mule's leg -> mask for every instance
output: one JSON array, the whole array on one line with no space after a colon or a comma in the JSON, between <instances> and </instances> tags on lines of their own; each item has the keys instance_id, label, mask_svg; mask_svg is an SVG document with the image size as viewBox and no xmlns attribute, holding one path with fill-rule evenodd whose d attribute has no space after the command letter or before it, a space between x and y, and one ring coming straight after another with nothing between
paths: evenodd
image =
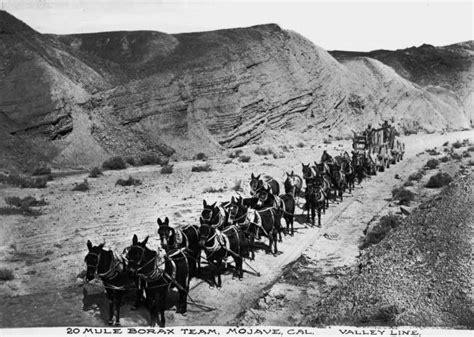
<instances>
[{"instance_id":1,"label":"mule's leg","mask_svg":"<svg viewBox=\"0 0 474 337\"><path fill-rule=\"evenodd\" d=\"M222 284L221 276L222 268L222 260L218 260L220 261L217 261L217 268L216 272L217 280L217 288L221 288Z\"/></svg>"},{"instance_id":2,"label":"mule's leg","mask_svg":"<svg viewBox=\"0 0 474 337\"><path fill-rule=\"evenodd\" d=\"M157 310L156 314L159 314L158 321L159 327L165 327L165 313L167 294L168 290L168 286L163 286L159 288L158 296L158 300L156 304Z\"/></svg>"},{"instance_id":3,"label":"mule's leg","mask_svg":"<svg viewBox=\"0 0 474 337\"><path fill-rule=\"evenodd\" d=\"M115 302L116 308L116 315L115 326L120 326L120 312L122 296L123 294L121 290L117 290L118 291L115 291L116 304Z\"/></svg>"},{"instance_id":4,"label":"mule's leg","mask_svg":"<svg viewBox=\"0 0 474 337\"><path fill-rule=\"evenodd\" d=\"M319 204L318 207L318 227L321 227L321 208Z\"/></svg>"},{"instance_id":5,"label":"mule's leg","mask_svg":"<svg viewBox=\"0 0 474 337\"><path fill-rule=\"evenodd\" d=\"M113 299L114 301L113 294L113 290L106 288L107 299L108 301L109 307L109 311L108 324L111 325L113 324L114 306Z\"/></svg>"},{"instance_id":6,"label":"mule's leg","mask_svg":"<svg viewBox=\"0 0 474 337\"><path fill-rule=\"evenodd\" d=\"M135 303L132 305L131 310L135 310L139 307L141 302L142 302L143 290L142 288L141 290L140 280L137 276L135 279L134 277L134 282L137 288L136 293Z\"/></svg>"}]
</instances>

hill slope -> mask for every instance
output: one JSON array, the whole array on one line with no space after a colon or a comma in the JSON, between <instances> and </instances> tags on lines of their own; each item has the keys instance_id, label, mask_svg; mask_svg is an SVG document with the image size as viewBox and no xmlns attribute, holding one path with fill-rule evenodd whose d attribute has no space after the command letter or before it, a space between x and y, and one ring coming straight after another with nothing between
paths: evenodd
<instances>
[{"instance_id":1,"label":"hill slope","mask_svg":"<svg viewBox=\"0 0 474 337\"><path fill-rule=\"evenodd\" d=\"M297 134L306 133L321 138L321 132L349 136L352 129L361 129L368 121L376 123L393 116L402 130L423 130L428 131L467 128L470 120L462 110L456 97L442 100L437 88L424 89L400 76L390 68L372 59L359 58L340 63L328 53L296 33L283 30L273 24L245 28L173 35L157 32L110 32L61 36L40 34L5 12L1 10L0 43L0 111L9 122L9 127L0 130L0 143L14 144L18 137L38 138L47 143L54 155L43 156L45 161L60 165L96 165L112 154L133 155L151 151L179 157L190 156L198 152L216 153L224 149L275 138L271 131ZM8 157L20 164L25 160L25 153L16 153L10 145ZM286 138L280 136L275 140L285 142ZM3 159L1 165L8 165L9 160Z\"/></svg>"}]
</instances>

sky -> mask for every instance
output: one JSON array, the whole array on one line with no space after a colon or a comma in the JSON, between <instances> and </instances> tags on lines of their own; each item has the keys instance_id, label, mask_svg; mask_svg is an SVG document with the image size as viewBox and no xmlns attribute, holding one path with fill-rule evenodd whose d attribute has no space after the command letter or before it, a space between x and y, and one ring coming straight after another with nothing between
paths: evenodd
<instances>
[{"instance_id":1,"label":"sky","mask_svg":"<svg viewBox=\"0 0 474 337\"><path fill-rule=\"evenodd\" d=\"M342 50L365 51L380 49L392 50L421 45L425 43L440 46L474 39L473 34L473 14L474 2L470 1L396 0L361 1L349 0L322 1L318 0L294 1L242 0L48 0L0 0L1 7L41 33L65 34L121 30L150 30L173 33L205 31L228 28L245 27L259 24L276 23L282 28L295 31L327 50Z\"/></svg>"}]
</instances>

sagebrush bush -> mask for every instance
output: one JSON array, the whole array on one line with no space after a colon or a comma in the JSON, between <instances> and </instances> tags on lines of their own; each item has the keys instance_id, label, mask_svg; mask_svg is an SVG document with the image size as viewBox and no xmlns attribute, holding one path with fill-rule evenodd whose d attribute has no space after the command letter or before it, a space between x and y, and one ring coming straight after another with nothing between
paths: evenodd
<instances>
[{"instance_id":1,"label":"sagebrush bush","mask_svg":"<svg viewBox=\"0 0 474 337\"><path fill-rule=\"evenodd\" d=\"M288 146L284 145L279 147L283 150L282 151L286 152L290 152L290 148L289 150Z\"/></svg>"},{"instance_id":2,"label":"sagebrush bush","mask_svg":"<svg viewBox=\"0 0 474 337\"><path fill-rule=\"evenodd\" d=\"M126 163L132 166L137 166L137 160L133 157L126 157L125 160Z\"/></svg>"},{"instance_id":3,"label":"sagebrush bush","mask_svg":"<svg viewBox=\"0 0 474 337\"><path fill-rule=\"evenodd\" d=\"M415 196L413 192L409 190L402 187L400 187L392 190L392 197L394 200L398 200L400 205L409 205L412 200L413 202Z\"/></svg>"},{"instance_id":4,"label":"sagebrush bush","mask_svg":"<svg viewBox=\"0 0 474 337\"><path fill-rule=\"evenodd\" d=\"M428 169L433 169L437 168L439 164L439 160L435 159L429 159L427 163L426 162L425 167L430 168Z\"/></svg>"},{"instance_id":5,"label":"sagebrush bush","mask_svg":"<svg viewBox=\"0 0 474 337\"><path fill-rule=\"evenodd\" d=\"M305 146L305 144L303 142L299 142L295 145L300 148L306 147Z\"/></svg>"},{"instance_id":6,"label":"sagebrush bush","mask_svg":"<svg viewBox=\"0 0 474 337\"><path fill-rule=\"evenodd\" d=\"M407 182L404 182L403 186L407 187L410 186L414 186L414 185L413 181L409 180L405 181Z\"/></svg>"},{"instance_id":7,"label":"sagebrush bush","mask_svg":"<svg viewBox=\"0 0 474 337\"><path fill-rule=\"evenodd\" d=\"M207 155L204 153L200 153L196 154L193 158L195 160L202 160L204 161L208 159Z\"/></svg>"},{"instance_id":8,"label":"sagebrush bush","mask_svg":"<svg viewBox=\"0 0 474 337\"><path fill-rule=\"evenodd\" d=\"M449 161L451 159L447 156L444 156L440 158L440 161L444 163Z\"/></svg>"},{"instance_id":9,"label":"sagebrush bush","mask_svg":"<svg viewBox=\"0 0 474 337\"><path fill-rule=\"evenodd\" d=\"M131 176L129 176L127 180L122 179L118 179L115 185L126 186L137 186L142 184L141 180L137 179L135 179Z\"/></svg>"},{"instance_id":10,"label":"sagebrush bush","mask_svg":"<svg viewBox=\"0 0 474 337\"><path fill-rule=\"evenodd\" d=\"M422 179L423 175L424 175L422 171L417 171L419 172L416 172L410 175L408 178L410 181L418 181Z\"/></svg>"},{"instance_id":11,"label":"sagebrush bush","mask_svg":"<svg viewBox=\"0 0 474 337\"><path fill-rule=\"evenodd\" d=\"M229 153L228 157L233 159L239 157L242 152L243 154L243 151L239 149L239 150L234 151Z\"/></svg>"},{"instance_id":12,"label":"sagebrush bush","mask_svg":"<svg viewBox=\"0 0 474 337\"><path fill-rule=\"evenodd\" d=\"M462 156L459 154L455 152L454 152L452 153L451 154L451 158L455 160L460 161L462 160Z\"/></svg>"},{"instance_id":13,"label":"sagebrush bush","mask_svg":"<svg viewBox=\"0 0 474 337\"><path fill-rule=\"evenodd\" d=\"M270 149L266 149L261 147L257 147L254 151L255 154L260 155L267 155L272 154L272 150Z\"/></svg>"},{"instance_id":14,"label":"sagebrush bush","mask_svg":"<svg viewBox=\"0 0 474 337\"><path fill-rule=\"evenodd\" d=\"M4 268L0 268L0 280L3 281L9 281L14 279L14 275L12 271L12 270Z\"/></svg>"},{"instance_id":15,"label":"sagebrush bush","mask_svg":"<svg viewBox=\"0 0 474 337\"><path fill-rule=\"evenodd\" d=\"M240 156L239 159L240 162L248 162L252 159L251 158L250 156L242 155L244 156Z\"/></svg>"},{"instance_id":16,"label":"sagebrush bush","mask_svg":"<svg viewBox=\"0 0 474 337\"><path fill-rule=\"evenodd\" d=\"M225 191L225 189L223 187L219 188L212 187L208 187L203 190L203 193L221 193Z\"/></svg>"},{"instance_id":17,"label":"sagebrush bush","mask_svg":"<svg viewBox=\"0 0 474 337\"><path fill-rule=\"evenodd\" d=\"M470 146L467 150L469 152L474 152L474 146Z\"/></svg>"},{"instance_id":18,"label":"sagebrush bush","mask_svg":"<svg viewBox=\"0 0 474 337\"><path fill-rule=\"evenodd\" d=\"M124 169L126 168L126 164L122 157L118 156L114 157L113 157L107 160L102 164L102 168L106 170L119 170Z\"/></svg>"},{"instance_id":19,"label":"sagebrush bush","mask_svg":"<svg viewBox=\"0 0 474 337\"><path fill-rule=\"evenodd\" d=\"M444 142L442 146L448 146L449 142L450 141L446 141L445 144Z\"/></svg>"},{"instance_id":20,"label":"sagebrush bush","mask_svg":"<svg viewBox=\"0 0 474 337\"><path fill-rule=\"evenodd\" d=\"M97 178L99 176L103 174L102 170L98 167L93 167L89 174L89 177L93 178Z\"/></svg>"},{"instance_id":21,"label":"sagebrush bush","mask_svg":"<svg viewBox=\"0 0 474 337\"><path fill-rule=\"evenodd\" d=\"M163 163L161 157L153 153L148 153L141 156L140 155L139 161L139 165L145 166L146 165L162 165Z\"/></svg>"},{"instance_id":22,"label":"sagebrush bush","mask_svg":"<svg viewBox=\"0 0 474 337\"><path fill-rule=\"evenodd\" d=\"M462 157L467 158L471 157L471 155L468 151L464 151L462 154Z\"/></svg>"},{"instance_id":23,"label":"sagebrush bush","mask_svg":"<svg viewBox=\"0 0 474 337\"><path fill-rule=\"evenodd\" d=\"M33 170L32 175L34 176L51 175L51 169L47 167L38 167Z\"/></svg>"},{"instance_id":24,"label":"sagebrush bush","mask_svg":"<svg viewBox=\"0 0 474 337\"><path fill-rule=\"evenodd\" d=\"M88 191L89 189L89 184L87 180L88 179L84 179L84 181L78 184L76 183L77 184L73 187L72 191Z\"/></svg>"},{"instance_id":25,"label":"sagebrush bush","mask_svg":"<svg viewBox=\"0 0 474 337\"><path fill-rule=\"evenodd\" d=\"M21 208L27 208L31 207L44 206L48 204L44 199L37 200L37 199L31 196L29 196L22 198L14 196L12 197L5 197L4 199L7 205L13 206Z\"/></svg>"},{"instance_id":26,"label":"sagebrush bush","mask_svg":"<svg viewBox=\"0 0 474 337\"><path fill-rule=\"evenodd\" d=\"M201 165L193 166L191 171L194 172L205 172L212 171L211 165L209 164L204 164L206 165Z\"/></svg>"},{"instance_id":27,"label":"sagebrush bush","mask_svg":"<svg viewBox=\"0 0 474 337\"><path fill-rule=\"evenodd\" d=\"M447 173L441 172L439 172L434 175L430 177L426 185L426 187L431 188L437 188L442 187L448 184L453 180L451 176Z\"/></svg>"},{"instance_id":28,"label":"sagebrush bush","mask_svg":"<svg viewBox=\"0 0 474 337\"><path fill-rule=\"evenodd\" d=\"M364 243L362 244L361 249L364 249L370 246L370 245L377 244L382 241L389 231L398 227L402 223L402 219L399 215L390 214L380 218L379 222L368 231L364 240Z\"/></svg>"},{"instance_id":29,"label":"sagebrush bush","mask_svg":"<svg viewBox=\"0 0 474 337\"><path fill-rule=\"evenodd\" d=\"M458 139L456 142L452 144L452 147L457 149L462 147L463 146L463 142L462 144Z\"/></svg>"},{"instance_id":30,"label":"sagebrush bush","mask_svg":"<svg viewBox=\"0 0 474 337\"><path fill-rule=\"evenodd\" d=\"M331 144L332 142L330 139L324 138L323 141L324 144Z\"/></svg>"},{"instance_id":31,"label":"sagebrush bush","mask_svg":"<svg viewBox=\"0 0 474 337\"><path fill-rule=\"evenodd\" d=\"M232 163L232 159L229 159L225 161L222 163L225 165Z\"/></svg>"},{"instance_id":32,"label":"sagebrush bush","mask_svg":"<svg viewBox=\"0 0 474 337\"><path fill-rule=\"evenodd\" d=\"M171 174L173 171L173 165L166 165L162 167L160 171L162 175L163 174Z\"/></svg>"},{"instance_id":33,"label":"sagebrush bush","mask_svg":"<svg viewBox=\"0 0 474 337\"><path fill-rule=\"evenodd\" d=\"M437 151L435 147L434 149L427 149L426 152L431 155L433 156L438 155L441 153Z\"/></svg>"}]
</instances>

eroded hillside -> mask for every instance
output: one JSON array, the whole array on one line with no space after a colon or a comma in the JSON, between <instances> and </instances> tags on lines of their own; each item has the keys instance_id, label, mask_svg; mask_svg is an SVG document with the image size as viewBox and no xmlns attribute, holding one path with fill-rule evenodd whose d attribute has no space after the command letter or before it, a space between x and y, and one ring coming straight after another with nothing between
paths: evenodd
<instances>
[{"instance_id":1,"label":"eroded hillside","mask_svg":"<svg viewBox=\"0 0 474 337\"><path fill-rule=\"evenodd\" d=\"M296 33L284 30L273 24L245 28L172 35L151 31L97 33L60 36L39 34L3 10L0 14L0 110L2 119L8 121L0 131L0 146L6 150L0 160L0 166L20 166L35 154L35 159L59 166L93 166L113 155L133 155L152 151L164 156L189 157L198 152L217 153L223 148L236 147L270 139L284 141L284 137L274 137L275 133L306 133L322 138L322 133L343 136L351 135L351 130L361 128L369 121L375 124L392 116L402 131L429 131L469 128L469 119L456 96L445 100L446 92L438 88L425 89L400 76L396 71L380 62L364 57L340 63L327 52ZM16 151L15 145L24 137L25 151ZM43 144L38 151L36 144Z\"/></svg>"}]
</instances>

